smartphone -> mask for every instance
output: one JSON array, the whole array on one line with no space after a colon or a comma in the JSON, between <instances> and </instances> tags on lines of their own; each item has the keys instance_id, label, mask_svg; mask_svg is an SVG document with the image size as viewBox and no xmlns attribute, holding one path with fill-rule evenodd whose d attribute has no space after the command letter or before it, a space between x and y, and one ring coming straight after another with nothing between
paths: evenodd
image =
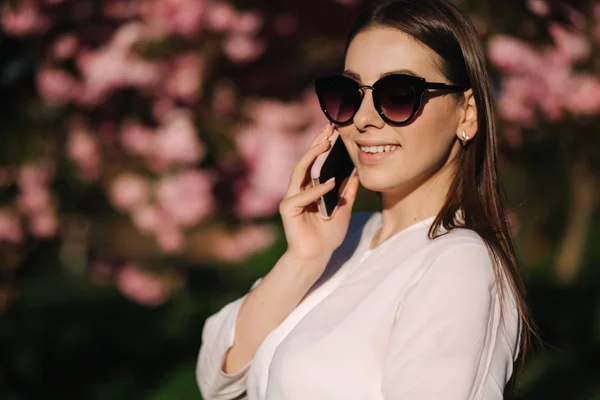
<instances>
[{"instance_id":1,"label":"smartphone","mask_svg":"<svg viewBox=\"0 0 600 400\"><path fill-rule=\"evenodd\" d=\"M342 140L339 136L339 132L334 127L334 132L330 139L331 145L328 151L319 155L316 159L311 168L311 179L314 186L318 185L325 182L335 176L335 187L319 199L318 203L318 207L321 217L325 219L332 218L339 205L340 200L345 192L346 186L355 167Z\"/></svg>"}]
</instances>

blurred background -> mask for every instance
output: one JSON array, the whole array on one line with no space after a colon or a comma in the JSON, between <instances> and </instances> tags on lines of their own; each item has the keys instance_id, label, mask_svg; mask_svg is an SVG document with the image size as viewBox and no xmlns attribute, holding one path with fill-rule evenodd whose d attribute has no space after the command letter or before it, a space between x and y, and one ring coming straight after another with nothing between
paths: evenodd
<instances>
[{"instance_id":1,"label":"blurred background","mask_svg":"<svg viewBox=\"0 0 600 400\"><path fill-rule=\"evenodd\" d=\"M267 272L286 248L277 211L293 165L325 122L311 87L313 78L342 68L345 36L363 1L357 0L12 0L0 4L0 399L201 399L193 375L204 319L247 291L254 280ZM534 348L511 399L600 399L600 1L507 0L503 1L456 0L471 15L483 39L499 111L502 170L511 212L511 223L541 340ZM377 196L361 190L355 210L377 210Z\"/></svg>"}]
</instances>

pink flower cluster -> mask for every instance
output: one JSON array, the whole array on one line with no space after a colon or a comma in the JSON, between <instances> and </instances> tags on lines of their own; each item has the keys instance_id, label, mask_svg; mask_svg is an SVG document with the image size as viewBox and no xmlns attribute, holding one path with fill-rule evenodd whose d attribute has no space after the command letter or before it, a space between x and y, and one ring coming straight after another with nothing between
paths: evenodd
<instances>
[{"instance_id":1,"label":"pink flower cluster","mask_svg":"<svg viewBox=\"0 0 600 400\"><path fill-rule=\"evenodd\" d=\"M170 292L167 281L160 276L147 271L134 264L128 264L121 268L116 275L116 284L118 288L127 298L136 303L147 306L155 307L164 303L170 297Z\"/></svg>"},{"instance_id":2,"label":"pink flower cluster","mask_svg":"<svg viewBox=\"0 0 600 400\"><path fill-rule=\"evenodd\" d=\"M39 3L34 0L23 0L18 2L13 10L7 1L2 6L4 9L1 15L1 25L4 31L15 36L20 36L36 34L41 34L47 31L51 26L51 20L43 14L39 7Z\"/></svg>"},{"instance_id":3,"label":"pink flower cluster","mask_svg":"<svg viewBox=\"0 0 600 400\"><path fill-rule=\"evenodd\" d=\"M225 35L223 47L225 54L233 61L239 63L245 63L253 61L261 55L265 49L265 43L256 37L263 24L263 17L257 12L250 11L240 12L236 11L233 6L223 1L215 1L207 11L206 18L206 26L208 30Z\"/></svg>"},{"instance_id":4,"label":"pink flower cluster","mask_svg":"<svg viewBox=\"0 0 600 400\"><path fill-rule=\"evenodd\" d=\"M28 226L27 232L34 237L45 239L54 237L58 233L59 222L56 212L56 208L52 196L50 186L53 178L54 168L51 162L47 160L27 164L21 167L16 174L11 173L10 180L15 182L19 190L14 204L0 210L0 242L5 242L13 244L18 244L23 240L25 233L21 223L26 222Z\"/></svg>"},{"instance_id":5,"label":"pink flower cluster","mask_svg":"<svg viewBox=\"0 0 600 400\"><path fill-rule=\"evenodd\" d=\"M120 137L121 143L125 151L131 155L142 157L153 170L160 172L172 167L181 166L193 166L202 160L206 153L206 149L199 139L192 115L183 109L168 111L163 117L163 123L156 128L145 126L138 122L131 120L123 124Z\"/></svg>"},{"instance_id":6,"label":"pink flower cluster","mask_svg":"<svg viewBox=\"0 0 600 400\"><path fill-rule=\"evenodd\" d=\"M187 169L173 175L165 175L154 183L142 176L131 173L124 173L118 176L112 181L109 192L109 197L114 207L130 215L136 227L142 232L154 236L163 250L170 252L180 250L184 244L183 230L195 226L211 214L214 208L214 201L212 193L212 177L207 173L199 170Z\"/></svg>"},{"instance_id":7,"label":"pink flower cluster","mask_svg":"<svg viewBox=\"0 0 600 400\"><path fill-rule=\"evenodd\" d=\"M212 246L215 255L220 259L229 262L237 262L242 261L251 255L270 246L276 240L276 232L273 226L267 225L251 225L239 228L236 232L230 234L222 233L214 236Z\"/></svg>"},{"instance_id":8,"label":"pink flower cluster","mask_svg":"<svg viewBox=\"0 0 600 400\"><path fill-rule=\"evenodd\" d=\"M54 237L57 233L59 224L54 205L51 198L49 186L52 180L54 167L51 162L45 161L38 161L35 163L31 163L22 167L18 180L18 184L20 192L17 202L22 214L27 217L29 224L29 232L34 236L40 238L49 238Z\"/></svg>"},{"instance_id":9,"label":"pink flower cluster","mask_svg":"<svg viewBox=\"0 0 600 400\"><path fill-rule=\"evenodd\" d=\"M307 94L305 102L289 103L267 100L254 102L249 108L251 114L254 118L254 124L242 128L237 134L236 138L239 149L249 169L249 175L247 181L239 187L238 200L236 207L237 214L244 218L250 218L271 215L277 210L286 190L293 167L305 151L312 138L317 134L325 120L320 110L318 116L315 115L315 97Z\"/></svg>"},{"instance_id":10,"label":"pink flower cluster","mask_svg":"<svg viewBox=\"0 0 600 400\"><path fill-rule=\"evenodd\" d=\"M67 154L77 168L80 178L87 182L91 182L95 181L100 177L102 164L102 154L98 137L91 132L81 122L77 121L72 123L71 129L67 141Z\"/></svg>"},{"instance_id":11,"label":"pink flower cluster","mask_svg":"<svg viewBox=\"0 0 600 400\"><path fill-rule=\"evenodd\" d=\"M534 126L539 116L551 121L557 121L562 119L569 113L577 117L597 115L600 111L600 75L598 70L586 71L578 67L586 63L592 51L592 47L600 45L600 37L591 39L584 35L584 31L576 27L569 29L556 23L550 23L549 30L555 45L537 49L522 40L507 35L497 35L490 40L488 49L490 61L503 73L502 89L499 100L499 109L503 118L509 122L524 126ZM593 23L600 28L600 8ZM545 12L537 2L532 2L531 7L536 7L540 13Z\"/></svg>"}]
</instances>

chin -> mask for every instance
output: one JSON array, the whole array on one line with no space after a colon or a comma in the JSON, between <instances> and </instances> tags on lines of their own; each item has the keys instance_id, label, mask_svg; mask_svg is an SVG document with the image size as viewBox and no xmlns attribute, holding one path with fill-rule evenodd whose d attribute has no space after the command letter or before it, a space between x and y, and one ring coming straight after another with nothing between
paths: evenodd
<instances>
[{"instance_id":1,"label":"chin","mask_svg":"<svg viewBox=\"0 0 600 400\"><path fill-rule=\"evenodd\" d=\"M360 182L361 186L370 191L379 192L386 192L393 191L403 184L398 182L398 178L393 179L385 174L377 174L369 172L370 173L361 174L359 173Z\"/></svg>"},{"instance_id":2,"label":"chin","mask_svg":"<svg viewBox=\"0 0 600 400\"><path fill-rule=\"evenodd\" d=\"M359 170L360 185L370 191L382 193L388 193L408 191L414 190L418 183L414 176L401 176L397 173L398 169L394 171L379 171L375 170L367 171L363 170Z\"/></svg>"}]
</instances>

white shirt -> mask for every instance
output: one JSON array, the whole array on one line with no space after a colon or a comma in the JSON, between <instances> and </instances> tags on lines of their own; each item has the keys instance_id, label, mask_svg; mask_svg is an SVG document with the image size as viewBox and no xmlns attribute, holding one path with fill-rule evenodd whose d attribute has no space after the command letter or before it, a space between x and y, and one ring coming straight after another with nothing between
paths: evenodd
<instances>
[{"instance_id":1,"label":"white shirt","mask_svg":"<svg viewBox=\"0 0 600 400\"><path fill-rule=\"evenodd\" d=\"M325 272L304 299L277 328L267 336L248 365L235 374L225 374L221 369L225 353L233 343L237 313L244 297L229 304L206 320L196 372L198 384L205 400L245 399L254 400L352 400L428 400L503 399L503 388L509 380L518 351L519 320L513 297L506 282L502 301L488 250L482 239L471 230L456 229L433 240L428 239L428 231L434 217L423 220L397 233L373 249L368 248L382 221L381 213L367 214L353 214L347 237L332 257Z\"/></svg>"}]
</instances>

